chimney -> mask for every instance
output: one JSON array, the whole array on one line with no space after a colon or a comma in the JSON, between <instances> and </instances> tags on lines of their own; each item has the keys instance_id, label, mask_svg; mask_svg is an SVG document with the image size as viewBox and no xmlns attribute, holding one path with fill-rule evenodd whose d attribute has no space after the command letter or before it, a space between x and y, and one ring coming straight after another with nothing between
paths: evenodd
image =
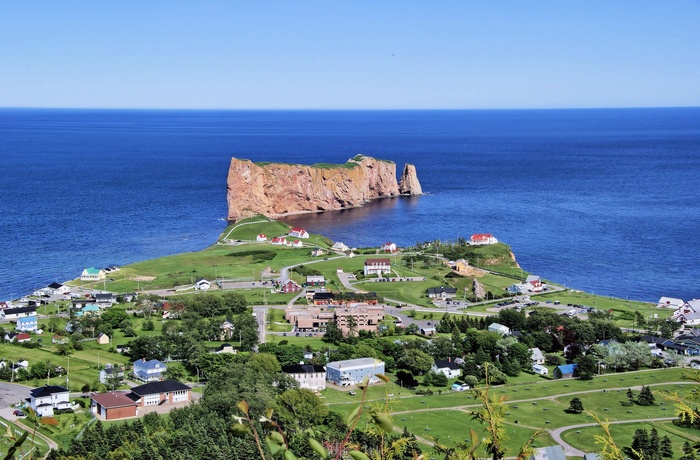
<instances>
[{"instance_id":1,"label":"chimney","mask_svg":"<svg viewBox=\"0 0 700 460\"><path fill-rule=\"evenodd\" d=\"M451 363L451 357L448 357L448 363Z\"/></svg>"}]
</instances>

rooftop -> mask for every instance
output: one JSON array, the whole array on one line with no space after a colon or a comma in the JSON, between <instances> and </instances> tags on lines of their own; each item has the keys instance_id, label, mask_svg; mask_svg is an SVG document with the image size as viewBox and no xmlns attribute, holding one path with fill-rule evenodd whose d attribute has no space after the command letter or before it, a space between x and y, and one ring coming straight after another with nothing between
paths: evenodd
<instances>
[{"instance_id":1,"label":"rooftop","mask_svg":"<svg viewBox=\"0 0 700 460\"><path fill-rule=\"evenodd\" d=\"M127 397L125 393L119 392L110 392L108 393L103 393L94 395L90 398L99 404L103 407L108 408L113 408L127 406L132 406L136 404L131 398Z\"/></svg>"}]
</instances>

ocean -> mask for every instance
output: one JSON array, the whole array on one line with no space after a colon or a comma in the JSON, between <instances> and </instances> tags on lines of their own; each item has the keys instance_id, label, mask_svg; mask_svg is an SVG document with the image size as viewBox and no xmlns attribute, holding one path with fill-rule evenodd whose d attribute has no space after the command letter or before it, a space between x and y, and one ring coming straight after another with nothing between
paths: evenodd
<instances>
[{"instance_id":1,"label":"ocean","mask_svg":"<svg viewBox=\"0 0 700 460\"><path fill-rule=\"evenodd\" d=\"M403 245L438 239L445 241L487 232L510 245L525 270L570 287L600 294L653 302L663 295L688 299L700 297L698 251L700 247L700 108L442 111L181 111L0 109L2 249L0 253L0 301L24 295L51 282L77 278L84 267L120 264L204 248L213 243L226 225L226 177L231 156L259 161L342 163L358 153L396 161L399 171L405 162L416 165L424 196L376 201L360 209L290 217L287 221L354 246L378 245L388 240Z\"/></svg>"}]
</instances>

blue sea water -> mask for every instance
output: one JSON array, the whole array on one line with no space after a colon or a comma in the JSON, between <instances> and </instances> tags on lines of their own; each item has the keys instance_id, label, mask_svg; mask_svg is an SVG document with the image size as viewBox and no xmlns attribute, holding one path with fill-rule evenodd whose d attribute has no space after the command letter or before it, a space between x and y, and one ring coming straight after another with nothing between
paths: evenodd
<instances>
[{"instance_id":1,"label":"blue sea water","mask_svg":"<svg viewBox=\"0 0 700 460\"><path fill-rule=\"evenodd\" d=\"M601 294L653 301L664 295L687 298L700 297L698 251L700 244L700 108L660 109L440 111L170 111L0 109L0 215L2 219L2 248L0 252L0 300L20 296L48 283L77 277L84 267L125 263L203 248L213 243L226 224L226 177L230 158L307 163L344 161L359 153L416 165L425 196L377 201L361 209L291 217L286 220L354 246L377 245L390 240L402 245L434 239L448 240L488 231L510 245L524 269L568 286Z\"/></svg>"}]
</instances>

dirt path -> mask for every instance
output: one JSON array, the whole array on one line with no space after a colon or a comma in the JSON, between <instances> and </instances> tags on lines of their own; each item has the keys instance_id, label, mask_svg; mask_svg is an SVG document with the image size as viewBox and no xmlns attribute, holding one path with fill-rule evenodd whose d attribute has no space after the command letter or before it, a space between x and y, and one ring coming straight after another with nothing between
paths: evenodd
<instances>
[{"instance_id":1,"label":"dirt path","mask_svg":"<svg viewBox=\"0 0 700 460\"><path fill-rule=\"evenodd\" d=\"M38 437L44 440L48 445L50 450L53 449L58 450L58 444L54 441L48 437L37 431L35 434L37 438ZM28 439L31 439L33 429L29 427L20 421L15 419L14 423L23 429L30 433Z\"/></svg>"}]
</instances>

